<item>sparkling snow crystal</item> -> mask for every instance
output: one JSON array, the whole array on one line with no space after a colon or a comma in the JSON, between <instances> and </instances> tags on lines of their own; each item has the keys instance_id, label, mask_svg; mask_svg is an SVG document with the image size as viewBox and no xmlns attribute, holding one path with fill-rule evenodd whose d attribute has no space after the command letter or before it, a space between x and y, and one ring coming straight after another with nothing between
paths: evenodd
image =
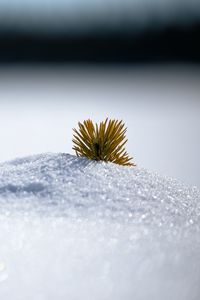
<instances>
[{"instance_id":1,"label":"sparkling snow crystal","mask_svg":"<svg viewBox=\"0 0 200 300\"><path fill-rule=\"evenodd\" d=\"M80 299L93 300L161 300L200 300L200 193L196 187L187 187L173 179L162 177L137 168L122 167L111 163L97 162L65 154L43 154L14 160L0 165L0 300L76 300Z\"/></svg>"}]
</instances>

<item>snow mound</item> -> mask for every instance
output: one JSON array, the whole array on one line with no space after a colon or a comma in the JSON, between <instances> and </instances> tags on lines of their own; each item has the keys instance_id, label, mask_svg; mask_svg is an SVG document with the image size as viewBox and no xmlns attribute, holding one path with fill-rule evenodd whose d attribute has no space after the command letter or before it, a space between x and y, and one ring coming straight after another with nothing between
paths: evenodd
<instances>
[{"instance_id":1,"label":"snow mound","mask_svg":"<svg viewBox=\"0 0 200 300\"><path fill-rule=\"evenodd\" d=\"M93 300L114 299L134 300L153 299L200 300L200 193L196 187L187 187L173 179L165 178L138 168L122 167L111 163L97 162L65 154L40 154L0 164L0 299L30 300L81 299Z\"/></svg>"}]
</instances>

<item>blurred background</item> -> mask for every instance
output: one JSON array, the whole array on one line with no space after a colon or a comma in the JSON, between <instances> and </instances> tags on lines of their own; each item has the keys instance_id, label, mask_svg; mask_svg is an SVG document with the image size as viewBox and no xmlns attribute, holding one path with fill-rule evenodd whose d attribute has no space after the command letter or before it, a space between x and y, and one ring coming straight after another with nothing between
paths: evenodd
<instances>
[{"instance_id":1,"label":"blurred background","mask_svg":"<svg viewBox=\"0 0 200 300\"><path fill-rule=\"evenodd\" d=\"M77 126L77 122L89 118L97 122L107 117L123 119L128 128L127 135L129 139L127 149L138 166L165 175L177 178L187 184L200 187L200 154L200 42L200 0L194 0L67 0L0 0L0 162L22 156L45 152L63 152L72 153L72 128Z\"/></svg>"}]
</instances>

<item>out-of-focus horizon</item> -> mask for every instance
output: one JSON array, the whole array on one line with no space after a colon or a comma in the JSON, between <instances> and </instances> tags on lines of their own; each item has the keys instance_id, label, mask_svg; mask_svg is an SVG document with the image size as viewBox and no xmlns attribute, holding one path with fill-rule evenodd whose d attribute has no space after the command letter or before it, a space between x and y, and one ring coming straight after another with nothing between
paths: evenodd
<instances>
[{"instance_id":1,"label":"out-of-focus horizon","mask_svg":"<svg viewBox=\"0 0 200 300\"><path fill-rule=\"evenodd\" d=\"M195 62L200 60L200 48L199 44L200 26L200 4L198 0L163 0L142 0L126 1L113 0L61 1L32 1L18 0L12 1L0 0L0 63L37 62L92 62L137 63L150 61L161 62L170 60Z\"/></svg>"},{"instance_id":2,"label":"out-of-focus horizon","mask_svg":"<svg viewBox=\"0 0 200 300\"><path fill-rule=\"evenodd\" d=\"M151 0L123 1L115 0L62 1L0 0L0 138L1 142L0 155L0 162L22 156L45 152L71 152L72 127L76 126L78 121L89 117L98 122L107 117L123 119L128 128L128 152L132 155L138 166L181 180L187 184L200 186L199 172L200 164L199 156L200 148L199 138L200 124L199 116L200 108L200 45L199 41L200 31L200 1L194 0L171 1Z\"/></svg>"}]
</instances>

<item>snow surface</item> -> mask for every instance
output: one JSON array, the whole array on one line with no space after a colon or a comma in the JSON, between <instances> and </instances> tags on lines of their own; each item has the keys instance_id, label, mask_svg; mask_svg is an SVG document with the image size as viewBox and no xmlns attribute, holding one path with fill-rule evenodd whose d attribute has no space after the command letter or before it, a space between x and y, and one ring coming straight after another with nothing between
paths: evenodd
<instances>
[{"instance_id":1,"label":"snow surface","mask_svg":"<svg viewBox=\"0 0 200 300\"><path fill-rule=\"evenodd\" d=\"M138 168L123 167L110 163L96 162L66 154L43 154L23 158L0 164L0 299L9 300L54 300L75 299L99 300L108 299L141 300L145 299L200 300L200 193L196 187L187 187L173 179L165 178Z\"/></svg>"}]
</instances>

